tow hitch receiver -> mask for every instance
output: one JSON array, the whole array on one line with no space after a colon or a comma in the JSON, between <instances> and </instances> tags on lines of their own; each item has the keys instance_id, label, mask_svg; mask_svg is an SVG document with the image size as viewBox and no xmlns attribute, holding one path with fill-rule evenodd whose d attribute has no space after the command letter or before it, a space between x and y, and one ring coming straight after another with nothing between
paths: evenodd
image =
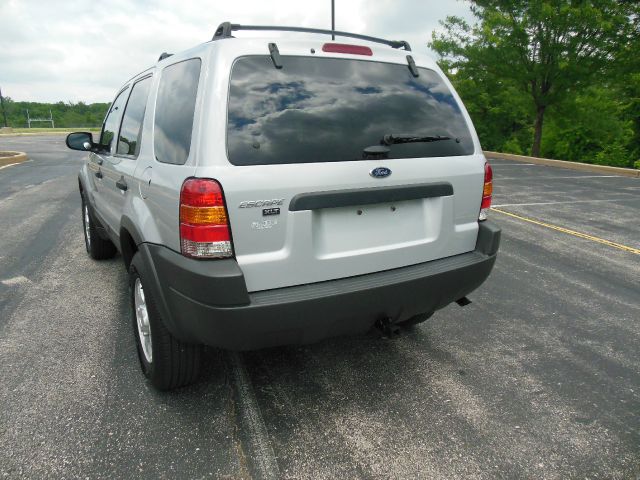
<instances>
[{"instance_id":1,"label":"tow hitch receiver","mask_svg":"<svg viewBox=\"0 0 640 480\"><path fill-rule=\"evenodd\" d=\"M466 296L456 300L456 302L459 306L463 307L472 303L471 300L469 300Z\"/></svg>"},{"instance_id":2,"label":"tow hitch receiver","mask_svg":"<svg viewBox=\"0 0 640 480\"><path fill-rule=\"evenodd\" d=\"M389 317L382 317L376 321L375 325L382 333L385 338L391 338L398 335L400 331L400 329L397 324L393 323L392 319Z\"/></svg>"}]
</instances>

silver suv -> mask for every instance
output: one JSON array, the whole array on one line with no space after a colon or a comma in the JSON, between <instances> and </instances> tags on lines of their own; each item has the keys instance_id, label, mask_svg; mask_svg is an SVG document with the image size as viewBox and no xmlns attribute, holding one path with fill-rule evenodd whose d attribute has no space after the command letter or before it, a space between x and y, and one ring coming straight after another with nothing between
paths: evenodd
<instances>
[{"instance_id":1,"label":"silver suv","mask_svg":"<svg viewBox=\"0 0 640 480\"><path fill-rule=\"evenodd\" d=\"M409 44L348 33L286 27L252 27L223 23L211 41L176 55L163 54L155 65L127 81L118 92L105 119L98 143L86 132L73 133L66 138L69 148L91 152L79 175L86 249L93 259L106 259L120 251L130 276L133 328L143 371L155 387L166 390L193 382L198 376L202 345L238 350L317 341L330 336L363 332L376 325L390 333L399 325L414 325L450 303L468 304L466 296L488 278L498 251L500 230L485 220L491 200L492 175L469 117L448 80L429 57L411 54ZM276 30L315 33L314 37L234 38L235 30ZM347 44L324 40L331 33L352 39Z\"/></svg>"}]
</instances>

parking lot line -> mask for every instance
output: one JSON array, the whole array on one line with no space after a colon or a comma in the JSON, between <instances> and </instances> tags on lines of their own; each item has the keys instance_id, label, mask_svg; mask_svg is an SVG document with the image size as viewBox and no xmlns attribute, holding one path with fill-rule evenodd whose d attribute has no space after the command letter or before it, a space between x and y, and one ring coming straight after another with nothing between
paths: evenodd
<instances>
[{"instance_id":1,"label":"parking lot line","mask_svg":"<svg viewBox=\"0 0 640 480\"><path fill-rule=\"evenodd\" d=\"M612 199L590 200L561 201L549 202L516 203L506 204L499 204L494 206L493 208L509 207L514 206L536 206L547 205L566 204L589 203L615 202L628 201L635 201L640 199L640 196L632 195L624 198Z\"/></svg>"},{"instance_id":2,"label":"parking lot line","mask_svg":"<svg viewBox=\"0 0 640 480\"><path fill-rule=\"evenodd\" d=\"M621 250L640 255L640 249L634 248L594 236L568 229L555 225L543 222L509 212L502 210L498 208L492 207L491 210L534 224L558 231L575 236L613 247Z\"/></svg>"},{"instance_id":3,"label":"parking lot line","mask_svg":"<svg viewBox=\"0 0 640 480\"><path fill-rule=\"evenodd\" d=\"M0 166L0 170L6 168L16 165L20 164L18 163L10 163L12 164L3 165L5 166Z\"/></svg>"}]
</instances>

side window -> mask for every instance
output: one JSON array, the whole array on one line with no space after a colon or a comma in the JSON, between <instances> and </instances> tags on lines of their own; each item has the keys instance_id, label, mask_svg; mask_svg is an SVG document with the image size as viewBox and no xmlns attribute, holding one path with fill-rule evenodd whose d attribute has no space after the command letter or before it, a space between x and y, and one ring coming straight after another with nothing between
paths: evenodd
<instances>
[{"instance_id":1,"label":"side window","mask_svg":"<svg viewBox=\"0 0 640 480\"><path fill-rule=\"evenodd\" d=\"M113 139L115 138L121 116L122 110L127 98L128 87L120 92L112 104L104 124L100 139L100 144L105 151L110 151Z\"/></svg>"},{"instance_id":2,"label":"side window","mask_svg":"<svg viewBox=\"0 0 640 480\"><path fill-rule=\"evenodd\" d=\"M201 59L190 59L167 67L162 71L157 98L155 114L154 139L155 158L162 163L182 164L186 162L190 149L196 97L201 66Z\"/></svg>"},{"instance_id":3,"label":"side window","mask_svg":"<svg viewBox=\"0 0 640 480\"><path fill-rule=\"evenodd\" d=\"M140 149L140 139L142 131L142 126L152 77L148 77L134 84L125 108L118 141L117 154L129 155L137 157Z\"/></svg>"}]
</instances>

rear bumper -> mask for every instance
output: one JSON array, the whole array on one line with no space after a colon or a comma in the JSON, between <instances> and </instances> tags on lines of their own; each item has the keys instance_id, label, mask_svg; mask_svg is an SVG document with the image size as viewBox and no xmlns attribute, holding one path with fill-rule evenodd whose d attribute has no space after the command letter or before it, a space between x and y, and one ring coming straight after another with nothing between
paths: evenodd
<instances>
[{"instance_id":1,"label":"rear bumper","mask_svg":"<svg viewBox=\"0 0 640 480\"><path fill-rule=\"evenodd\" d=\"M286 344L310 343L332 336L365 332L382 316L401 321L420 313L435 311L468 294L484 282L493 268L500 239L500 229L488 222L482 222L480 228L476 249L471 252L421 264L354 277L247 294L243 275L235 260L201 261L186 258L164 247L151 244L141 244L139 249L145 260L145 277L151 281L158 307L170 331L179 339L234 350L248 350Z\"/></svg>"}]
</instances>

